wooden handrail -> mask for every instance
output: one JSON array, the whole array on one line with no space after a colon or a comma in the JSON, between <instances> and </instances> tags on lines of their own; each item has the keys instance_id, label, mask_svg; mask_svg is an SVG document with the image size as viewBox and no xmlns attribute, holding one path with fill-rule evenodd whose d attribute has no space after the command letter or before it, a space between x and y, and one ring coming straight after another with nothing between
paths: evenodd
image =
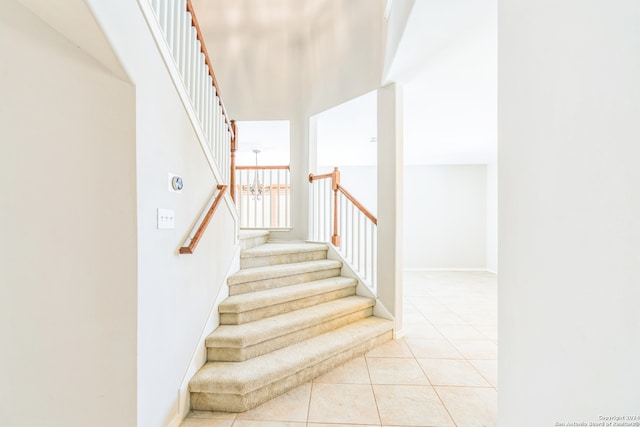
<instances>
[{"instance_id":1,"label":"wooden handrail","mask_svg":"<svg viewBox=\"0 0 640 427\"><path fill-rule=\"evenodd\" d=\"M227 185L218 185L217 187L219 191L216 197L209 210L206 214L202 221L188 246L181 247L179 250L179 254L193 254L198 243L211 220L224 194L227 189Z\"/></svg>"},{"instance_id":2,"label":"wooden handrail","mask_svg":"<svg viewBox=\"0 0 640 427\"><path fill-rule=\"evenodd\" d=\"M324 174L320 175L315 175L311 173L310 173L308 178L310 183L316 180L331 178L333 177L333 173Z\"/></svg>"},{"instance_id":3,"label":"wooden handrail","mask_svg":"<svg viewBox=\"0 0 640 427\"><path fill-rule=\"evenodd\" d=\"M236 166L236 170L290 170L290 166L288 165L273 165L257 166L253 165L255 166Z\"/></svg>"},{"instance_id":4,"label":"wooden handrail","mask_svg":"<svg viewBox=\"0 0 640 427\"><path fill-rule=\"evenodd\" d=\"M340 171L336 166L333 172L320 175L315 175L310 173L308 178L310 183L316 180L331 178L331 188L334 193L333 210L333 234L331 238L332 244L338 248L340 245L340 237L338 233L339 226L338 222L339 218L338 211L338 192L340 192L363 214L377 226L377 218L372 214L340 184Z\"/></svg>"},{"instance_id":5,"label":"wooden handrail","mask_svg":"<svg viewBox=\"0 0 640 427\"><path fill-rule=\"evenodd\" d=\"M186 0L186 10L190 13L192 21L192 26L195 27L197 38L200 42L201 51L205 57L205 64L208 66L209 74L212 78L213 86L215 87L221 109L224 116L228 131L230 132L232 140L234 137L234 128L224 105L220 90L206 46L204 40L191 0Z\"/></svg>"},{"instance_id":6,"label":"wooden handrail","mask_svg":"<svg viewBox=\"0 0 640 427\"><path fill-rule=\"evenodd\" d=\"M358 201L349 193L347 191L344 187L338 184L338 188L340 192L358 208L362 213L376 225L377 225L377 218L372 214Z\"/></svg>"}]
</instances>

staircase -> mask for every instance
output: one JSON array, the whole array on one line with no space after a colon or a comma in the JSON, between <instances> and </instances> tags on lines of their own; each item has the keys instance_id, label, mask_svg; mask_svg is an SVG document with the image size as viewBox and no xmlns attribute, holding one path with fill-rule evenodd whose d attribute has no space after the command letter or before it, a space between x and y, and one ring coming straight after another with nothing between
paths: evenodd
<instances>
[{"instance_id":1,"label":"staircase","mask_svg":"<svg viewBox=\"0 0 640 427\"><path fill-rule=\"evenodd\" d=\"M241 233L241 270L228 278L229 297L219 305L220 326L206 338L207 362L190 381L191 408L197 410L243 412L310 380L392 338L393 322L373 316L374 299L356 295L357 280L340 276L342 262L327 259L327 245L314 243L268 243L269 233L261 230Z\"/></svg>"}]
</instances>

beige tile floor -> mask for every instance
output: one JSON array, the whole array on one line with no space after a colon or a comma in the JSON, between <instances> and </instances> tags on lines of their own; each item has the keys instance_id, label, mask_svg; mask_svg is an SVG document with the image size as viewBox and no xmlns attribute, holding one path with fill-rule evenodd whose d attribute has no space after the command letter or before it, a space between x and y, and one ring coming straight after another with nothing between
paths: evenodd
<instances>
[{"instance_id":1,"label":"beige tile floor","mask_svg":"<svg viewBox=\"0 0 640 427\"><path fill-rule=\"evenodd\" d=\"M180 427L345 427L349 426L485 427L496 426L497 375L497 288L495 275L481 272L404 272L404 337L381 346L312 381L245 413L238 414L192 411Z\"/></svg>"}]
</instances>

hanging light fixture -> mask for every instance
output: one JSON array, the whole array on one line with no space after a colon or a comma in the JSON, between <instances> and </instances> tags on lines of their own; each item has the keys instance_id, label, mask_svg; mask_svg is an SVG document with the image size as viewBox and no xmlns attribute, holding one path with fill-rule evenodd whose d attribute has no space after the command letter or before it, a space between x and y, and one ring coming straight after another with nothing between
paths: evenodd
<instances>
[{"instance_id":1,"label":"hanging light fixture","mask_svg":"<svg viewBox=\"0 0 640 427\"><path fill-rule=\"evenodd\" d=\"M255 153L256 163L256 167L254 175L254 179L252 183L249 187L249 192L253 199L257 200L261 199L264 193L264 187L261 183L259 178L257 166L258 166L258 154L261 152L257 148L252 151Z\"/></svg>"}]
</instances>

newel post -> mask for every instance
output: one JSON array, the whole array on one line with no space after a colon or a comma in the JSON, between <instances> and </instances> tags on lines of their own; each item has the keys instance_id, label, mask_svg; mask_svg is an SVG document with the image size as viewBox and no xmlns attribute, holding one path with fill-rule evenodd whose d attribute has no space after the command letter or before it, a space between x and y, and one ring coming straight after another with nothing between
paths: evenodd
<instances>
[{"instance_id":1,"label":"newel post","mask_svg":"<svg viewBox=\"0 0 640 427\"><path fill-rule=\"evenodd\" d=\"M333 234L331 240L332 244L337 247L340 247L340 237L338 234L338 188L340 181L340 172L336 166L331 175L332 183L332 189L334 193L333 220Z\"/></svg>"},{"instance_id":2,"label":"newel post","mask_svg":"<svg viewBox=\"0 0 640 427\"><path fill-rule=\"evenodd\" d=\"M235 158L238 145L238 131L235 119L230 121L233 136L231 140L230 149L230 184L231 190L230 195L233 201L236 202L236 162Z\"/></svg>"}]
</instances>

